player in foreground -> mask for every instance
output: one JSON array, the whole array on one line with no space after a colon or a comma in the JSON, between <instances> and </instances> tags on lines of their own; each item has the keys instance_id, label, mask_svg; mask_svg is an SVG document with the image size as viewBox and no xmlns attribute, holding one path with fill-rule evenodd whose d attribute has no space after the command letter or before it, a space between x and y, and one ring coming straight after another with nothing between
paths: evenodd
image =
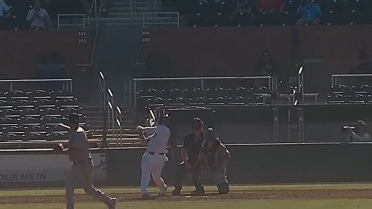
<instances>
[{"instance_id":1,"label":"player in foreground","mask_svg":"<svg viewBox=\"0 0 372 209\"><path fill-rule=\"evenodd\" d=\"M92 159L89 148L89 143L85 132L83 128L79 127L79 114L69 114L68 125L60 124L61 127L69 131L69 136L68 147L66 148L61 144L59 144L53 148L56 153L64 154L68 155L69 159L72 163L72 166L67 177L66 184L66 209L74 209L74 203L73 198L74 194L74 190L77 184L81 183L85 192L89 195L97 199L107 205L108 209L115 209L116 205L116 198L112 198L106 195L101 191L93 186L93 177L94 167Z\"/></svg>"},{"instance_id":2,"label":"player in foreground","mask_svg":"<svg viewBox=\"0 0 372 209\"><path fill-rule=\"evenodd\" d=\"M142 169L140 191L143 199L149 199L150 197L147 191L148 186L150 181L150 175L153 179L160 191L159 196L165 195L167 188L167 186L161 176L162 170L165 164L168 160L166 155L168 151L167 149L168 145L168 141L170 136L170 131L167 125L168 119L168 115L163 115L155 122L155 126L151 127L146 127L138 126L137 129L140 133L139 135L142 140L146 141L147 145L146 150L142 157L141 164L141 171Z\"/></svg>"}]
</instances>

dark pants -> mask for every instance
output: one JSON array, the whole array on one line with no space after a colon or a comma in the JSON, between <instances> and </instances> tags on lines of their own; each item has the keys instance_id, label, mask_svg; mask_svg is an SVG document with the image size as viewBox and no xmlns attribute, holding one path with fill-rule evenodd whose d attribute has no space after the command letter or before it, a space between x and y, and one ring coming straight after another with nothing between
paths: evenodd
<instances>
[{"instance_id":1,"label":"dark pants","mask_svg":"<svg viewBox=\"0 0 372 209\"><path fill-rule=\"evenodd\" d=\"M179 164L178 164L176 168L175 185L174 183L175 189L180 191L182 188L183 181L186 171L186 167L184 163L183 162ZM201 191L204 189L201 183L199 175L199 171L195 169L190 173L187 174L190 176L191 176L192 183L193 183L197 191Z\"/></svg>"}]
</instances>

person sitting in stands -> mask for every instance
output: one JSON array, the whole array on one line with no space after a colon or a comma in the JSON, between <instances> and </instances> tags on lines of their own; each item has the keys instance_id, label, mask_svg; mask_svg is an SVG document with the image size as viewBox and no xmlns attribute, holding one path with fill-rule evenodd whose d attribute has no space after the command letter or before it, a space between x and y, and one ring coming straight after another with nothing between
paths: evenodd
<instances>
[{"instance_id":1,"label":"person sitting in stands","mask_svg":"<svg viewBox=\"0 0 372 209\"><path fill-rule=\"evenodd\" d=\"M238 0L237 2L237 6L234 12L235 13L241 13L239 12L247 13L251 13L252 11L252 2L249 0Z\"/></svg>"},{"instance_id":2,"label":"person sitting in stands","mask_svg":"<svg viewBox=\"0 0 372 209\"><path fill-rule=\"evenodd\" d=\"M0 30L4 30L8 29L9 23L9 18L11 17L10 10L9 6L2 0L0 0Z\"/></svg>"},{"instance_id":3,"label":"person sitting in stands","mask_svg":"<svg viewBox=\"0 0 372 209\"><path fill-rule=\"evenodd\" d=\"M0 18L9 18L11 16L10 11L10 7L3 1L5 0L0 0Z\"/></svg>"},{"instance_id":4,"label":"person sitting in stands","mask_svg":"<svg viewBox=\"0 0 372 209\"><path fill-rule=\"evenodd\" d=\"M35 0L33 6L34 7L30 10L28 12L26 20L30 23L30 28L38 30L39 29L43 30L48 29L52 29L52 26L50 18L46 10L42 8L41 7L41 1L39 0Z\"/></svg>"},{"instance_id":5,"label":"person sitting in stands","mask_svg":"<svg viewBox=\"0 0 372 209\"><path fill-rule=\"evenodd\" d=\"M296 24L299 25L303 25L308 24L315 25L319 24L320 20L321 12L320 6L316 3L310 0L303 0L303 3L298 7L296 15L297 14L300 18L297 22Z\"/></svg>"},{"instance_id":6,"label":"person sitting in stands","mask_svg":"<svg viewBox=\"0 0 372 209\"><path fill-rule=\"evenodd\" d=\"M275 13L282 13L285 5L283 0L257 0L256 3L257 10L262 13L263 12L272 14Z\"/></svg>"}]
</instances>

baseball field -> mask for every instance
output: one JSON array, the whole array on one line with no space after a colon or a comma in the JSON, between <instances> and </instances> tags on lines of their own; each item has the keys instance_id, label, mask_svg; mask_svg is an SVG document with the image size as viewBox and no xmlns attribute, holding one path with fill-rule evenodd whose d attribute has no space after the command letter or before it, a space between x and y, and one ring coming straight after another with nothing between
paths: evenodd
<instances>
[{"instance_id":1,"label":"baseball field","mask_svg":"<svg viewBox=\"0 0 372 209\"><path fill-rule=\"evenodd\" d=\"M362 183L354 184L322 184L300 185L270 185L250 186L236 185L231 187L231 192L227 195L217 195L215 187L211 186L206 187L207 195L203 196L186 196L192 189L190 186L184 189L185 196L169 196L171 189L169 189L167 196L157 197L155 188L151 188L150 191L155 197L150 200L140 200L138 192L138 188L102 188L103 191L113 196L118 197L117 209L165 209L169 208L184 209L223 209L227 208L240 209L327 209L370 209L372 206L372 184L368 183ZM64 209L64 191L61 187L56 189L0 190L0 209ZM76 209L102 209L106 207L103 204L96 202L86 195L81 189L77 189L75 198L76 202Z\"/></svg>"}]
</instances>

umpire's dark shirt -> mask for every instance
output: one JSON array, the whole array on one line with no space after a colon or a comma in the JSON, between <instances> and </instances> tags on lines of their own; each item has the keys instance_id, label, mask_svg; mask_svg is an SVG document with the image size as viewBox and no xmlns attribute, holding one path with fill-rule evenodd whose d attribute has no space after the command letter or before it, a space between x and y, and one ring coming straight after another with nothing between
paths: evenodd
<instances>
[{"instance_id":1,"label":"umpire's dark shirt","mask_svg":"<svg viewBox=\"0 0 372 209\"><path fill-rule=\"evenodd\" d=\"M185 149L187 153L188 161L192 164L194 164L196 161L200 152L203 141L203 133L200 138L201 139L197 139L193 132L191 132L184 137L183 148Z\"/></svg>"}]
</instances>

